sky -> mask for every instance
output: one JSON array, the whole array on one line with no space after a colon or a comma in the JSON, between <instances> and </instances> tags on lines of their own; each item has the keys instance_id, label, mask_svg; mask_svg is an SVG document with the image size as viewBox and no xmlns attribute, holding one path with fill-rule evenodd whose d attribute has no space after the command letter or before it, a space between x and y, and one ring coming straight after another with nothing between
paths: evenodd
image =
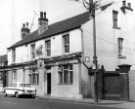
<instances>
[{"instance_id":1,"label":"sky","mask_svg":"<svg viewBox=\"0 0 135 109\"><path fill-rule=\"evenodd\" d=\"M20 40L21 40L21 35L20 30L22 26L23 23L28 22L29 22L31 30L32 31L33 31L38 28L38 22L39 12L41 11L45 11L47 12L47 16L49 20L49 24L59 21L78 14L83 12L86 11L82 4L74 1L75 0L1 0L0 7L0 15L1 13L0 22L0 31L1 29L0 36L0 55L6 54L7 52L7 48L16 42Z\"/></svg>"}]
</instances>

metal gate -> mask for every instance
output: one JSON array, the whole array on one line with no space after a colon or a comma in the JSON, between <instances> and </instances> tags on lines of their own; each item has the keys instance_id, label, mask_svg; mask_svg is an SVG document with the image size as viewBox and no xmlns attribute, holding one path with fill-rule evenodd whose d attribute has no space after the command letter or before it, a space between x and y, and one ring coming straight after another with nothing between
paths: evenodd
<instances>
[{"instance_id":1,"label":"metal gate","mask_svg":"<svg viewBox=\"0 0 135 109\"><path fill-rule=\"evenodd\" d=\"M104 99L120 99L120 76L118 72L110 71L112 72L105 72L104 75L104 80L103 84L105 85L103 85L104 87L103 91Z\"/></svg>"}]
</instances>

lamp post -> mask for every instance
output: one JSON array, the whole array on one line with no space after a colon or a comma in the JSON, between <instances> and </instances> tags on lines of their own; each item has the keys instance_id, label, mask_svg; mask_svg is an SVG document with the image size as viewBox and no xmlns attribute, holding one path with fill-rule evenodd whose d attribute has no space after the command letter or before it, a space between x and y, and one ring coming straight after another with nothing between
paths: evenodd
<instances>
[{"instance_id":1,"label":"lamp post","mask_svg":"<svg viewBox=\"0 0 135 109\"><path fill-rule=\"evenodd\" d=\"M95 13L95 9L96 3L93 2L93 0L91 0L91 3L90 0L89 1L89 6L90 4L89 8L89 12L93 19L93 63L95 68L94 77L94 97L95 103L98 103L98 93L97 80L97 76L98 66L97 55L96 50L97 52L96 47L97 49L96 44L97 46L96 41L96 26Z\"/></svg>"},{"instance_id":2,"label":"lamp post","mask_svg":"<svg viewBox=\"0 0 135 109\"><path fill-rule=\"evenodd\" d=\"M97 52L96 47L97 49L96 44L97 46L96 41L96 26L95 11L96 7L97 3L96 5L97 1L94 2L93 0L85 1L87 0L82 0L84 6L89 12L89 16L92 17L93 21L93 57L94 71L94 99L95 103L98 103L98 93L97 78L98 64L97 55L97 53L96 50Z\"/></svg>"}]
</instances>

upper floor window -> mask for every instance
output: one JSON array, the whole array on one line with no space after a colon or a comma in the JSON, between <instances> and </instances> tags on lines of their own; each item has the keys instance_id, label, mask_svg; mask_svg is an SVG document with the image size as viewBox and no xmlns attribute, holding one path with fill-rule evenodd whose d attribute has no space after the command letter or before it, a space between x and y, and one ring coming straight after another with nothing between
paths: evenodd
<instances>
[{"instance_id":1,"label":"upper floor window","mask_svg":"<svg viewBox=\"0 0 135 109\"><path fill-rule=\"evenodd\" d=\"M67 64L65 65L60 65L58 68L59 82L61 84L72 84L73 82L73 65L71 64Z\"/></svg>"},{"instance_id":2,"label":"upper floor window","mask_svg":"<svg viewBox=\"0 0 135 109\"><path fill-rule=\"evenodd\" d=\"M31 44L31 58L34 59L35 57L35 44Z\"/></svg>"},{"instance_id":3,"label":"upper floor window","mask_svg":"<svg viewBox=\"0 0 135 109\"><path fill-rule=\"evenodd\" d=\"M113 20L113 28L118 28L118 11L113 10L112 12Z\"/></svg>"},{"instance_id":4,"label":"upper floor window","mask_svg":"<svg viewBox=\"0 0 135 109\"><path fill-rule=\"evenodd\" d=\"M12 61L15 62L16 56L16 49L14 49L16 48L12 49Z\"/></svg>"},{"instance_id":5,"label":"upper floor window","mask_svg":"<svg viewBox=\"0 0 135 109\"><path fill-rule=\"evenodd\" d=\"M67 53L70 51L70 43L69 34L65 34L64 36L63 34L63 42L64 48L64 52Z\"/></svg>"},{"instance_id":6,"label":"upper floor window","mask_svg":"<svg viewBox=\"0 0 135 109\"><path fill-rule=\"evenodd\" d=\"M46 40L45 42L45 46L46 56L51 56L51 40Z\"/></svg>"},{"instance_id":7,"label":"upper floor window","mask_svg":"<svg viewBox=\"0 0 135 109\"><path fill-rule=\"evenodd\" d=\"M118 55L119 57L123 56L123 40L125 39L121 38L118 38Z\"/></svg>"}]
</instances>

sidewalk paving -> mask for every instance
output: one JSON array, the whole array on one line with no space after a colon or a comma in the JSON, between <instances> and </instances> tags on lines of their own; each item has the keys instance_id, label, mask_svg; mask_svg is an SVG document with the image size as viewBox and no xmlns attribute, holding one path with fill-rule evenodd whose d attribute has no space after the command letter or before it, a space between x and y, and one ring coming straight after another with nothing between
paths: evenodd
<instances>
[{"instance_id":1,"label":"sidewalk paving","mask_svg":"<svg viewBox=\"0 0 135 109\"><path fill-rule=\"evenodd\" d=\"M90 98L72 98L60 97L56 97L46 96L42 97L44 96L40 96L37 98L47 99L51 100L55 100L67 102L81 103L94 104L95 104L95 103L94 99ZM107 100L99 99L98 102L99 105L108 104L119 104L128 102L129 101L115 100Z\"/></svg>"},{"instance_id":2,"label":"sidewalk paving","mask_svg":"<svg viewBox=\"0 0 135 109\"><path fill-rule=\"evenodd\" d=\"M86 99L79 99L71 98L57 97L46 96L44 97L39 97L37 98L51 100L55 100L59 102L65 102L78 103L89 104L98 105L106 107L113 107L123 109L135 109L135 102L128 101L118 100L105 100L99 99L98 104L95 104L94 100L90 98Z\"/></svg>"}]
</instances>

